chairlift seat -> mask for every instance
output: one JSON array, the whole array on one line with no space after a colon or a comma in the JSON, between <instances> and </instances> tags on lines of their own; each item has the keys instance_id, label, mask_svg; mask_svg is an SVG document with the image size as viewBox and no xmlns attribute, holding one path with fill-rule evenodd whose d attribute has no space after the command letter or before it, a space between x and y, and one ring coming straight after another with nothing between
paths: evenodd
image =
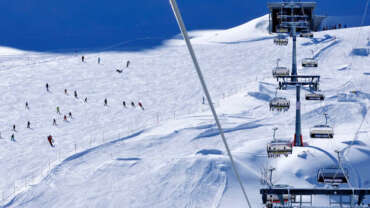
<instances>
[{"instance_id":1,"label":"chairlift seat","mask_svg":"<svg viewBox=\"0 0 370 208\"><path fill-rule=\"evenodd\" d=\"M290 73L289 69L286 67L275 67L272 72L274 78L278 76L288 76Z\"/></svg>"},{"instance_id":2,"label":"chairlift seat","mask_svg":"<svg viewBox=\"0 0 370 208\"><path fill-rule=\"evenodd\" d=\"M305 67L318 67L318 63L317 60L316 60L313 58L306 58L302 60L302 66Z\"/></svg>"},{"instance_id":3,"label":"chairlift seat","mask_svg":"<svg viewBox=\"0 0 370 208\"><path fill-rule=\"evenodd\" d=\"M300 33L300 37L307 38L313 38L314 37L313 33L309 32L302 32L304 33Z\"/></svg>"},{"instance_id":4,"label":"chairlift seat","mask_svg":"<svg viewBox=\"0 0 370 208\"><path fill-rule=\"evenodd\" d=\"M305 99L308 100L323 100L325 99L325 95L321 93L309 93L305 95Z\"/></svg>"},{"instance_id":5,"label":"chairlift seat","mask_svg":"<svg viewBox=\"0 0 370 208\"><path fill-rule=\"evenodd\" d=\"M286 157L290 154L292 154L292 148L293 150L292 143L288 141L276 140L271 142L267 145L267 149L268 157L278 157L281 155L285 155Z\"/></svg>"},{"instance_id":6,"label":"chairlift seat","mask_svg":"<svg viewBox=\"0 0 370 208\"><path fill-rule=\"evenodd\" d=\"M275 111L273 110L283 111L287 111L290 107L290 101L285 98L281 97L277 97L273 98L270 102L269 107L270 105L270 110Z\"/></svg>"},{"instance_id":7,"label":"chairlift seat","mask_svg":"<svg viewBox=\"0 0 370 208\"><path fill-rule=\"evenodd\" d=\"M332 127L328 125L316 125L310 129L310 137L313 138L327 138L332 139L334 135L334 132Z\"/></svg>"},{"instance_id":8,"label":"chairlift seat","mask_svg":"<svg viewBox=\"0 0 370 208\"><path fill-rule=\"evenodd\" d=\"M320 168L317 175L317 180L319 183L332 184L345 184L349 182L347 180L348 176L348 171L345 167L343 170L340 168Z\"/></svg>"},{"instance_id":9,"label":"chairlift seat","mask_svg":"<svg viewBox=\"0 0 370 208\"><path fill-rule=\"evenodd\" d=\"M278 38L274 38L274 44L281 46L285 46L288 45L288 39L285 37L276 37Z\"/></svg>"}]
</instances>

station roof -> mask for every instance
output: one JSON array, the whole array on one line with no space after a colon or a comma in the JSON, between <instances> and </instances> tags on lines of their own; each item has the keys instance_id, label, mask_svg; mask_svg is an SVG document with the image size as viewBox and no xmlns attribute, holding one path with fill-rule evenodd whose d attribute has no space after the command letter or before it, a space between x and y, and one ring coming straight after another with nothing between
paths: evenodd
<instances>
[{"instance_id":1,"label":"station roof","mask_svg":"<svg viewBox=\"0 0 370 208\"><path fill-rule=\"evenodd\" d=\"M315 2L270 2L269 4L268 2L268 7L270 10L279 8L283 7L288 8L299 8L303 6L305 8L315 8L316 4Z\"/></svg>"}]
</instances>

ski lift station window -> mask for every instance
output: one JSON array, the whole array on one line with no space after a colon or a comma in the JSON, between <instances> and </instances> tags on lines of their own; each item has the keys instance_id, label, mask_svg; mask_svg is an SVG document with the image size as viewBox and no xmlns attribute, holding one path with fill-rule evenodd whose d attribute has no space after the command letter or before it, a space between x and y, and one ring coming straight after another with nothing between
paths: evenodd
<instances>
[{"instance_id":1,"label":"ski lift station window","mask_svg":"<svg viewBox=\"0 0 370 208\"><path fill-rule=\"evenodd\" d=\"M267 202L270 204L284 204L289 202L290 201L295 201L295 195L285 194L280 195L274 194L271 194L267 195Z\"/></svg>"},{"instance_id":2,"label":"ski lift station window","mask_svg":"<svg viewBox=\"0 0 370 208\"><path fill-rule=\"evenodd\" d=\"M333 138L334 132L333 133L333 128L328 125L316 125L310 129L310 134L311 138Z\"/></svg>"},{"instance_id":3,"label":"ski lift station window","mask_svg":"<svg viewBox=\"0 0 370 208\"><path fill-rule=\"evenodd\" d=\"M317 179L317 180L319 183L332 184L343 184L348 183L347 179L348 175L348 169L344 168L343 167L343 171L341 168L322 168L318 170Z\"/></svg>"},{"instance_id":4,"label":"ski lift station window","mask_svg":"<svg viewBox=\"0 0 370 208\"><path fill-rule=\"evenodd\" d=\"M285 111L289 110L290 106L290 101L285 98L281 97L277 97L273 98L270 102L269 107L270 105L270 110L274 111L275 110L281 111Z\"/></svg>"},{"instance_id":5,"label":"ski lift station window","mask_svg":"<svg viewBox=\"0 0 370 208\"><path fill-rule=\"evenodd\" d=\"M321 93L309 93L305 95L305 99L308 100L323 100L325 99L325 95Z\"/></svg>"},{"instance_id":6,"label":"ski lift station window","mask_svg":"<svg viewBox=\"0 0 370 208\"><path fill-rule=\"evenodd\" d=\"M306 58L302 60L302 66L305 67L317 67L318 65L317 59L316 61L314 58Z\"/></svg>"},{"instance_id":7,"label":"ski lift station window","mask_svg":"<svg viewBox=\"0 0 370 208\"><path fill-rule=\"evenodd\" d=\"M290 154L292 154L292 146L291 142L287 141L272 141L267 145L267 149L268 157L278 157L281 155L283 155L287 157Z\"/></svg>"},{"instance_id":8,"label":"ski lift station window","mask_svg":"<svg viewBox=\"0 0 370 208\"><path fill-rule=\"evenodd\" d=\"M288 76L290 73L289 69L286 67L275 67L272 72L274 79L277 76Z\"/></svg>"}]
</instances>

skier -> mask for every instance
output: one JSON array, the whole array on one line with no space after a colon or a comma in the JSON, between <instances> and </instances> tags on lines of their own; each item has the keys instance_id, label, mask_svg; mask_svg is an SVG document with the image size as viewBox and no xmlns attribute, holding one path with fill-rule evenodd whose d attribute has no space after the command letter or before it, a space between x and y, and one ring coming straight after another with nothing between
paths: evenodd
<instances>
[{"instance_id":1,"label":"skier","mask_svg":"<svg viewBox=\"0 0 370 208\"><path fill-rule=\"evenodd\" d=\"M128 68L130 64L130 63L129 59L126 63L126 68Z\"/></svg>"},{"instance_id":2,"label":"skier","mask_svg":"<svg viewBox=\"0 0 370 208\"><path fill-rule=\"evenodd\" d=\"M47 92L49 92L49 84L47 82L46 85L45 84Z\"/></svg>"},{"instance_id":3,"label":"skier","mask_svg":"<svg viewBox=\"0 0 370 208\"><path fill-rule=\"evenodd\" d=\"M11 141L15 142L15 139L14 132L11 136Z\"/></svg>"},{"instance_id":4,"label":"skier","mask_svg":"<svg viewBox=\"0 0 370 208\"><path fill-rule=\"evenodd\" d=\"M101 60L100 56L99 58L98 56L98 64L100 64Z\"/></svg>"},{"instance_id":5,"label":"skier","mask_svg":"<svg viewBox=\"0 0 370 208\"><path fill-rule=\"evenodd\" d=\"M83 55L81 58L82 62L84 62L85 58Z\"/></svg>"},{"instance_id":6,"label":"skier","mask_svg":"<svg viewBox=\"0 0 370 208\"><path fill-rule=\"evenodd\" d=\"M121 73L124 71L122 70L116 69L116 72Z\"/></svg>"},{"instance_id":7,"label":"skier","mask_svg":"<svg viewBox=\"0 0 370 208\"><path fill-rule=\"evenodd\" d=\"M13 124L13 131L16 132L16 126L17 125Z\"/></svg>"},{"instance_id":8,"label":"skier","mask_svg":"<svg viewBox=\"0 0 370 208\"><path fill-rule=\"evenodd\" d=\"M74 97L77 98L78 98L77 91L75 89L74 93Z\"/></svg>"},{"instance_id":9,"label":"skier","mask_svg":"<svg viewBox=\"0 0 370 208\"><path fill-rule=\"evenodd\" d=\"M60 111L59 105L58 107L57 105L56 110L57 114L61 114Z\"/></svg>"},{"instance_id":10,"label":"skier","mask_svg":"<svg viewBox=\"0 0 370 208\"><path fill-rule=\"evenodd\" d=\"M123 106L126 107L126 103L127 102L123 101Z\"/></svg>"},{"instance_id":11,"label":"skier","mask_svg":"<svg viewBox=\"0 0 370 208\"><path fill-rule=\"evenodd\" d=\"M56 119L54 117L53 122L53 126L57 126Z\"/></svg>"},{"instance_id":12,"label":"skier","mask_svg":"<svg viewBox=\"0 0 370 208\"><path fill-rule=\"evenodd\" d=\"M138 102L139 107L143 110L144 110L144 108L141 102Z\"/></svg>"},{"instance_id":13,"label":"skier","mask_svg":"<svg viewBox=\"0 0 370 208\"><path fill-rule=\"evenodd\" d=\"M26 100L25 107L28 111L29 108L29 105L27 101Z\"/></svg>"},{"instance_id":14,"label":"skier","mask_svg":"<svg viewBox=\"0 0 370 208\"><path fill-rule=\"evenodd\" d=\"M64 92L66 96L67 94L67 89L64 89Z\"/></svg>"},{"instance_id":15,"label":"skier","mask_svg":"<svg viewBox=\"0 0 370 208\"><path fill-rule=\"evenodd\" d=\"M72 118L72 114L73 113L69 112L69 118L73 119Z\"/></svg>"},{"instance_id":16,"label":"skier","mask_svg":"<svg viewBox=\"0 0 370 208\"><path fill-rule=\"evenodd\" d=\"M31 128L30 125L30 121L28 121L27 124L27 128L31 129L29 128Z\"/></svg>"},{"instance_id":17,"label":"skier","mask_svg":"<svg viewBox=\"0 0 370 208\"><path fill-rule=\"evenodd\" d=\"M135 107L135 104L132 100L131 105L133 107Z\"/></svg>"},{"instance_id":18,"label":"skier","mask_svg":"<svg viewBox=\"0 0 370 208\"><path fill-rule=\"evenodd\" d=\"M107 98L105 98L104 101L104 106L107 106Z\"/></svg>"},{"instance_id":19,"label":"skier","mask_svg":"<svg viewBox=\"0 0 370 208\"><path fill-rule=\"evenodd\" d=\"M203 95L202 100L202 104L205 104L205 99Z\"/></svg>"},{"instance_id":20,"label":"skier","mask_svg":"<svg viewBox=\"0 0 370 208\"><path fill-rule=\"evenodd\" d=\"M64 115L64 121L67 122L67 117L68 116Z\"/></svg>"},{"instance_id":21,"label":"skier","mask_svg":"<svg viewBox=\"0 0 370 208\"><path fill-rule=\"evenodd\" d=\"M85 97L84 102L87 103L87 97Z\"/></svg>"},{"instance_id":22,"label":"skier","mask_svg":"<svg viewBox=\"0 0 370 208\"><path fill-rule=\"evenodd\" d=\"M53 145L54 141L51 135L50 134L47 138L49 143L51 147L54 147L54 143Z\"/></svg>"}]
</instances>

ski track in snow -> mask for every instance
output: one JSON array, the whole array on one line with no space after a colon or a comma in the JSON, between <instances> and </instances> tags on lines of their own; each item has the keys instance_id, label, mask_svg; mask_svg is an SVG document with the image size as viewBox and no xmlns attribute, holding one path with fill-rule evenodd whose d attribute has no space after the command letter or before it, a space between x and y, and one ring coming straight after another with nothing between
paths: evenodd
<instances>
[{"instance_id":1,"label":"ski track in snow","mask_svg":"<svg viewBox=\"0 0 370 208\"><path fill-rule=\"evenodd\" d=\"M0 120L1 127L0 152L1 179L0 188L5 195L13 189L14 182L18 183L16 194L3 201L0 207L223 207L246 207L207 105L201 104L203 94L182 40L171 40L160 48L141 52L104 52L85 54L55 54L23 52L7 56L0 56L1 93ZM272 127L278 126L277 138L291 139L294 131L294 90L279 91L277 95L289 97L292 104L291 109L283 113L268 111L268 100L275 96L276 81L271 77L271 69L276 65L276 59L281 58L281 65L290 66L291 41L285 49L272 45L273 36L262 30L266 27L266 16L238 27L223 31L208 31L193 37L194 46L219 114L226 135L252 204L257 207L261 205L259 177L259 170L267 164L277 168L274 177L274 182L301 187L318 187L314 177L318 168L329 167L337 164L335 149L341 149L346 159L344 165L350 168L350 179L354 186L363 187L370 184L369 169L366 165L370 155L368 135L369 125L366 120L369 98L368 72L370 64L368 57L350 55L359 29L370 31L370 27L347 29L315 33L315 38L310 40L298 38L298 65L303 58L312 56L311 50L316 51L314 57L319 60L319 68L298 69L301 74L321 74L320 87L327 99L323 102L317 101L302 101L302 131L306 147L296 148L290 157L267 160L265 149L272 136ZM329 112L329 124L335 127L334 140L308 138L309 127L324 122L322 112ZM142 101L146 110L122 106L122 99L128 103ZM56 148L50 148L46 140L47 134L52 134L57 142ZM17 127L16 142L9 142L13 122ZM62 116L70 110L74 117L67 123L62 121ZM18 184L26 177L35 179L24 186ZM26 99L30 104L30 111L23 109ZM25 123L30 119L32 129L25 129ZM87 63L80 63L80 55L85 55ZM131 65L127 70L124 66L126 60L131 60ZM56 105L61 107L62 115L55 113ZM46 81L50 84L51 92L45 92ZM57 118L58 126L52 127L52 118ZM78 90L79 99L73 98L73 90ZM103 106L103 98L108 98L108 107ZM114 71L119 67L124 71L121 75ZM102 64L96 64L97 57L102 57ZM368 41L364 38L359 42L365 46ZM68 88L69 95L64 95L63 89ZM88 104L83 102L84 96L88 96ZM350 65L351 69L337 70ZM350 90L359 90L356 94L351 94ZM52 161L50 170L47 162ZM75 143L79 147L75 153Z\"/></svg>"}]
</instances>

